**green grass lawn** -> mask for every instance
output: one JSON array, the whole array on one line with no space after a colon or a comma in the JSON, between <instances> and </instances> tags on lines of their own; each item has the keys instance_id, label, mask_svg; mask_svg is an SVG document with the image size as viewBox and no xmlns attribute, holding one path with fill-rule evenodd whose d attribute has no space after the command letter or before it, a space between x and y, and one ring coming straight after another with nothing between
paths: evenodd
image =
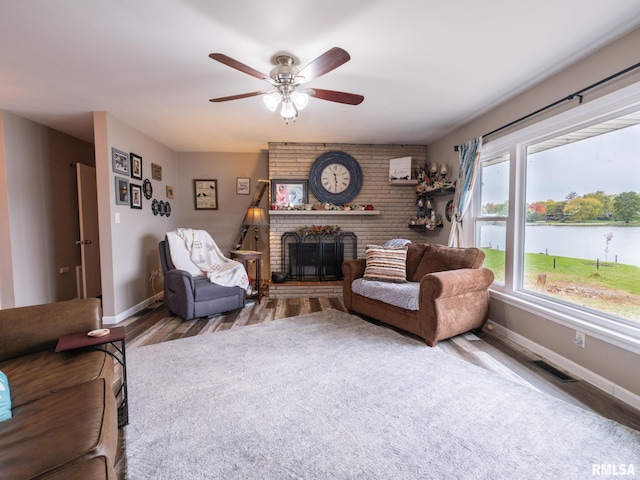
<instances>
[{"instance_id":1,"label":"green grass lawn","mask_svg":"<svg viewBox=\"0 0 640 480\"><path fill-rule=\"evenodd\" d=\"M505 251L488 248L482 248L485 254L485 258L483 266L493 271L496 283L504 284L505 280L504 269L505 271Z\"/></svg>"},{"instance_id":2,"label":"green grass lawn","mask_svg":"<svg viewBox=\"0 0 640 480\"><path fill-rule=\"evenodd\" d=\"M543 292L548 295L626 318L633 319L640 319L640 267L600 261L599 268L595 261L573 258L527 253L524 260L524 288L540 292L544 283ZM496 282L504 284L505 251L484 248L485 256L484 266L492 270L495 276Z\"/></svg>"}]
</instances>

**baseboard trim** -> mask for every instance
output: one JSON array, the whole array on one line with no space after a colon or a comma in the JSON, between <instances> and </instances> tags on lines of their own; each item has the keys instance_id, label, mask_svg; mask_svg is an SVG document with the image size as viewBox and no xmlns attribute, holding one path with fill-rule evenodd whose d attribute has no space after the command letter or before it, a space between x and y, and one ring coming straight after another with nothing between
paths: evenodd
<instances>
[{"instance_id":1,"label":"baseboard trim","mask_svg":"<svg viewBox=\"0 0 640 480\"><path fill-rule=\"evenodd\" d=\"M489 321L488 323L493 326L494 332L503 336L526 348L559 366L574 375L633 407L640 410L640 396L626 389L582 366L531 340L496 323Z\"/></svg>"},{"instance_id":2,"label":"baseboard trim","mask_svg":"<svg viewBox=\"0 0 640 480\"><path fill-rule=\"evenodd\" d=\"M144 300L138 304L115 316L103 316L102 319L103 325L115 325L122 321L123 321L140 311L163 298L163 292L159 292L153 296Z\"/></svg>"}]
</instances>

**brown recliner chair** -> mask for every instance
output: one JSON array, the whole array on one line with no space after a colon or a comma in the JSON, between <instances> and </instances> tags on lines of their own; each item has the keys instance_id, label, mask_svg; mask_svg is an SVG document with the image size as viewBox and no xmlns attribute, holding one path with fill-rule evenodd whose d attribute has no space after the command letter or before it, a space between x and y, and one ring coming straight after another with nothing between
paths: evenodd
<instances>
[{"instance_id":1,"label":"brown recliner chair","mask_svg":"<svg viewBox=\"0 0 640 480\"><path fill-rule=\"evenodd\" d=\"M210 282L207 277L194 277L188 272L176 268L172 261L168 243L164 240L159 243L159 255L164 277L164 301L169 311L187 320L203 317L207 317L245 307L246 293L244 289L236 286L232 287L221 286Z\"/></svg>"}]
</instances>

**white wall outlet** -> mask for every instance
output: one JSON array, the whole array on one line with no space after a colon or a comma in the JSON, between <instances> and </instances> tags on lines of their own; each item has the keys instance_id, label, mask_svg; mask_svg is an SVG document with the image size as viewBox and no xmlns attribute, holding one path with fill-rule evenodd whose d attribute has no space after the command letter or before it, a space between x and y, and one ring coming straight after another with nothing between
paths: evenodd
<instances>
[{"instance_id":1,"label":"white wall outlet","mask_svg":"<svg viewBox=\"0 0 640 480\"><path fill-rule=\"evenodd\" d=\"M582 332L576 331L575 333L574 344L581 348L585 348L586 339L586 335Z\"/></svg>"},{"instance_id":2,"label":"white wall outlet","mask_svg":"<svg viewBox=\"0 0 640 480\"><path fill-rule=\"evenodd\" d=\"M149 280L150 282L154 282L155 279L163 275L161 269L154 269L156 270L152 270L150 274L150 278Z\"/></svg>"}]
</instances>

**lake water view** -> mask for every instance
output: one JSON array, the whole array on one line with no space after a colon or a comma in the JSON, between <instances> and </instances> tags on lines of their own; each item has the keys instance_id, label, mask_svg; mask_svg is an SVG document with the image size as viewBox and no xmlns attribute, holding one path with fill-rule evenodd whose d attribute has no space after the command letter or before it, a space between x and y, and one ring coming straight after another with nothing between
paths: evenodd
<instances>
[{"instance_id":1,"label":"lake water view","mask_svg":"<svg viewBox=\"0 0 640 480\"><path fill-rule=\"evenodd\" d=\"M619 263L640 267L640 227L629 227L598 225L575 225L527 224L525 232L525 253L546 253L551 256L558 256L605 261L606 235L610 233L614 236L610 240L606 257L607 261ZM505 250L505 225L485 224L481 228L481 246Z\"/></svg>"}]
</instances>

